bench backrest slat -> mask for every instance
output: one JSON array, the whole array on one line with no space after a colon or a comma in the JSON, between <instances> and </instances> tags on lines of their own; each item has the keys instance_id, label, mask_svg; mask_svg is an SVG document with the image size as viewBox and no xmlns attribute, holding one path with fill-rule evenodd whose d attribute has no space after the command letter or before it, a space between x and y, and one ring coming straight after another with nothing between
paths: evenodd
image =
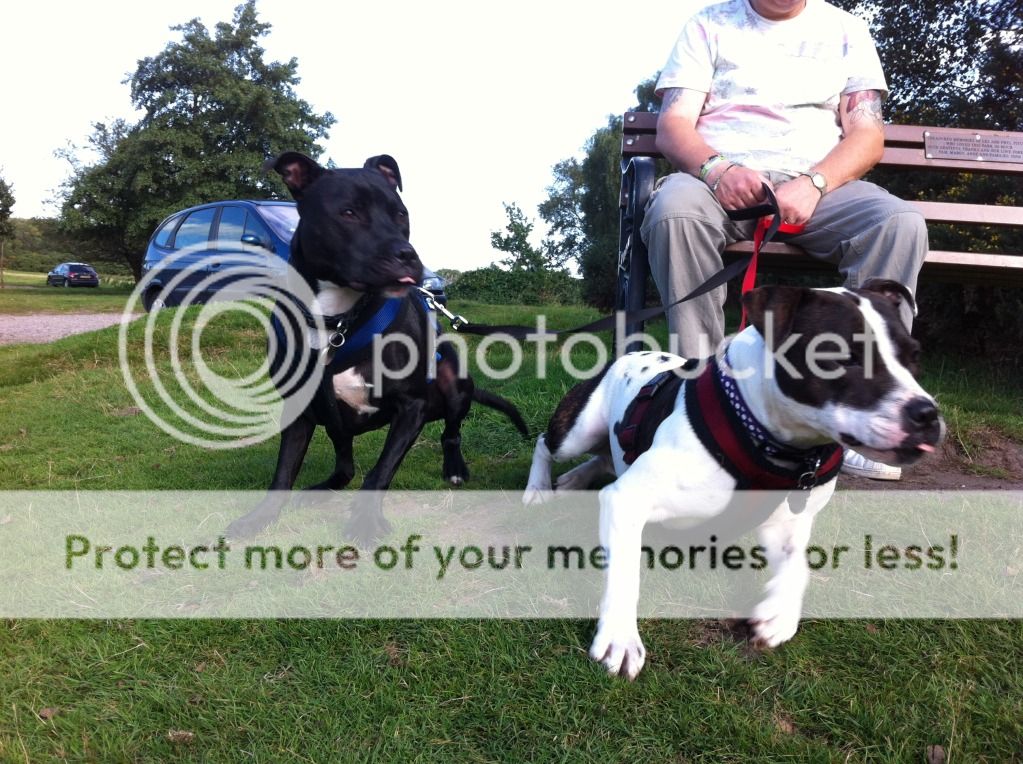
<instances>
[{"instance_id":1,"label":"bench backrest slat","mask_svg":"<svg viewBox=\"0 0 1023 764\"><path fill-rule=\"evenodd\" d=\"M879 166L924 170L928 169L949 172L963 172L993 174L1003 174L1023 176L1023 163L1014 163L991 161L979 161L951 159L934 159L926 157L923 152L922 144L918 147L891 146L886 143L884 154Z\"/></svg>"},{"instance_id":2,"label":"bench backrest slat","mask_svg":"<svg viewBox=\"0 0 1023 764\"><path fill-rule=\"evenodd\" d=\"M972 141L979 138L1014 142L1016 151L1023 152L1023 133L1015 133L953 128L904 125L885 125L885 155L880 164L892 166L955 171L984 172L1015 175L1023 175L1023 153L1018 162L994 161L976 161L969 159L931 158L924 156L925 141L929 134L940 137L966 139ZM643 156L661 157L654 141L658 114L647 112L630 112L624 115L622 157Z\"/></svg>"},{"instance_id":3,"label":"bench backrest slat","mask_svg":"<svg viewBox=\"0 0 1023 764\"><path fill-rule=\"evenodd\" d=\"M1023 208L989 205L919 201L911 201L922 213L927 220L937 223L955 223L987 225L1005 227L1023 227Z\"/></svg>"}]
</instances>

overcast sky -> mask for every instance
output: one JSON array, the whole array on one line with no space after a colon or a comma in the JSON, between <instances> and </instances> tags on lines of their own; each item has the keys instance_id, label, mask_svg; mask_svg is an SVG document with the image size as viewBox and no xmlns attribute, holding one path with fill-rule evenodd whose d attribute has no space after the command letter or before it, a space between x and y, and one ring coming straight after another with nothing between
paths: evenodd
<instances>
[{"instance_id":1,"label":"overcast sky","mask_svg":"<svg viewBox=\"0 0 1023 764\"><path fill-rule=\"evenodd\" d=\"M508 3L398 0L371 2L302 3L291 0L259 0L259 15L273 27L263 42L268 60L299 59L299 93L319 114L330 110L338 120L325 144L325 156L341 166L359 165L369 154L390 153L400 162L412 224L412 240L428 266L466 270L500 258L490 247L490 233L506 224L502 202L517 203L533 219L557 161L580 153L585 141L610 113L620 113L633 104L633 88L661 68L681 26L700 0L634 0L628 7L577 0L520 0ZM239 0L177 0L172 3L29 0L10 4L3 11L0 69L4 78L0 126L0 175L15 189L15 217L56 216L58 208L48 203L68 173L67 162L54 158L54 151L70 143L84 146L93 122L134 117L125 80L141 58L154 55L180 36L168 28L197 17L211 30L218 21L229 21ZM660 18L662 22L630 28L630 18Z\"/></svg>"}]
</instances>

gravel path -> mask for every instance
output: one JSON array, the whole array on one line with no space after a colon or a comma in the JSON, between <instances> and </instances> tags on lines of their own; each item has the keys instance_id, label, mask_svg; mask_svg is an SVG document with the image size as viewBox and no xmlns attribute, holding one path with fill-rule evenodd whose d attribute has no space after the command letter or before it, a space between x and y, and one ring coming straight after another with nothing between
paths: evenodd
<instances>
[{"instance_id":1,"label":"gravel path","mask_svg":"<svg viewBox=\"0 0 1023 764\"><path fill-rule=\"evenodd\" d=\"M118 324L121 317L120 313L94 313L68 313L43 313L8 315L0 315L0 345L20 343L47 343L70 335L92 331Z\"/></svg>"}]
</instances>

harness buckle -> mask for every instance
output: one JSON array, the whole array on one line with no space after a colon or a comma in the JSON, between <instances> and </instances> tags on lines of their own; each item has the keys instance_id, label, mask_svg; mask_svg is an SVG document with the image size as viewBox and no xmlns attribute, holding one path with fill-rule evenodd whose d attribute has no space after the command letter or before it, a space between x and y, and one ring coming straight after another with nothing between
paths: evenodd
<instances>
[{"instance_id":1,"label":"harness buckle","mask_svg":"<svg viewBox=\"0 0 1023 764\"><path fill-rule=\"evenodd\" d=\"M802 491L807 491L815 487L817 474L822 462L821 458L817 457L814 461L812 467L800 475L797 481L797 488Z\"/></svg>"},{"instance_id":2,"label":"harness buckle","mask_svg":"<svg viewBox=\"0 0 1023 764\"><path fill-rule=\"evenodd\" d=\"M326 344L320 351L319 355L321 364L325 365L329 365L332 361L337 350L341 348L345 343L347 339L347 332L349 328L349 321L342 319L337 324L329 336Z\"/></svg>"}]
</instances>

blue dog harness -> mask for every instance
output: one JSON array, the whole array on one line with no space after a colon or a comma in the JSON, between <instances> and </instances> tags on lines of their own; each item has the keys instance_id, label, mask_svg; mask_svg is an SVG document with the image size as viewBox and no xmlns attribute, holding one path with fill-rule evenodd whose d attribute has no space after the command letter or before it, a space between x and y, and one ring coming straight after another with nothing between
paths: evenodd
<instances>
[{"instance_id":1,"label":"blue dog harness","mask_svg":"<svg viewBox=\"0 0 1023 764\"><path fill-rule=\"evenodd\" d=\"M324 325L330 333L327 347L317 352L310 348L310 354L322 356L326 355L330 359L323 362L329 374L336 374L351 366L354 358L361 352L371 347L375 337L386 332L400 315L405 298L393 297L385 300L370 317L360 324L355 332L348 334L348 326L359 317L361 305L357 304L348 314L324 317ZM275 336L279 354L287 342L287 335L279 317L279 311L275 310L271 316L271 326ZM440 327L431 305L417 291L416 295L430 317L435 331L440 334ZM315 319L303 307L299 307L308 327L316 326ZM436 360L441 360L438 352Z\"/></svg>"}]
</instances>

